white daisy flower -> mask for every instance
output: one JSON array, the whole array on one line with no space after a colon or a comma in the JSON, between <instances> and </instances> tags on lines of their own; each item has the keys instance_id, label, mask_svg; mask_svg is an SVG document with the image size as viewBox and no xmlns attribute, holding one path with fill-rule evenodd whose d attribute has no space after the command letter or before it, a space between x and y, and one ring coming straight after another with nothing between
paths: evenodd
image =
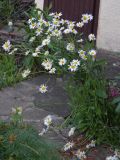
<instances>
[{"instance_id":1,"label":"white daisy flower","mask_svg":"<svg viewBox=\"0 0 120 160\"><path fill-rule=\"evenodd\" d=\"M11 44L9 40L5 42L2 47L6 52L9 52L11 48L12 45Z\"/></svg>"},{"instance_id":2,"label":"white daisy flower","mask_svg":"<svg viewBox=\"0 0 120 160\"><path fill-rule=\"evenodd\" d=\"M37 28L36 32L36 36L38 36L43 32L43 28L42 30L39 26L39 28Z\"/></svg>"},{"instance_id":3,"label":"white daisy flower","mask_svg":"<svg viewBox=\"0 0 120 160\"><path fill-rule=\"evenodd\" d=\"M55 74L56 70L56 68L52 68L49 72L51 74Z\"/></svg>"},{"instance_id":4,"label":"white daisy flower","mask_svg":"<svg viewBox=\"0 0 120 160\"><path fill-rule=\"evenodd\" d=\"M47 56L49 55L49 51L45 51L44 55Z\"/></svg>"},{"instance_id":5,"label":"white daisy flower","mask_svg":"<svg viewBox=\"0 0 120 160\"><path fill-rule=\"evenodd\" d=\"M29 50L25 52L26 57L30 52Z\"/></svg>"},{"instance_id":6,"label":"white daisy flower","mask_svg":"<svg viewBox=\"0 0 120 160\"><path fill-rule=\"evenodd\" d=\"M47 59L42 62L42 66L47 70L51 70L53 63L53 61L49 59Z\"/></svg>"},{"instance_id":7,"label":"white daisy flower","mask_svg":"<svg viewBox=\"0 0 120 160\"><path fill-rule=\"evenodd\" d=\"M41 84L43 85L40 85L39 90L39 92L44 93L45 93L49 90L46 89L48 88L45 84Z\"/></svg>"},{"instance_id":8,"label":"white daisy flower","mask_svg":"<svg viewBox=\"0 0 120 160\"><path fill-rule=\"evenodd\" d=\"M82 22L78 22L76 25L77 27L82 28L84 25L84 23Z\"/></svg>"},{"instance_id":9,"label":"white daisy flower","mask_svg":"<svg viewBox=\"0 0 120 160\"><path fill-rule=\"evenodd\" d=\"M96 141L92 140L91 143L86 145L87 150L88 149L94 147L95 147L95 145Z\"/></svg>"},{"instance_id":10,"label":"white daisy flower","mask_svg":"<svg viewBox=\"0 0 120 160\"><path fill-rule=\"evenodd\" d=\"M53 120L51 115L49 115L45 117L44 120L44 125L48 127L51 125Z\"/></svg>"},{"instance_id":11,"label":"white daisy flower","mask_svg":"<svg viewBox=\"0 0 120 160\"><path fill-rule=\"evenodd\" d=\"M94 57L96 57L96 53L97 55L96 50L93 50L93 49L89 51L88 54Z\"/></svg>"},{"instance_id":12,"label":"white daisy flower","mask_svg":"<svg viewBox=\"0 0 120 160\"><path fill-rule=\"evenodd\" d=\"M11 26L9 27L13 26L13 22L11 21L9 21L8 24L8 26Z\"/></svg>"},{"instance_id":13,"label":"white daisy flower","mask_svg":"<svg viewBox=\"0 0 120 160\"><path fill-rule=\"evenodd\" d=\"M85 152L80 150L78 150L75 155L76 155L78 159L82 160L87 158Z\"/></svg>"},{"instance_id":14,"label":"white daisy flower","mask_svg":"<svg viewBox=\"0 0 120 160\"><path fill-rule=\"evenodd\" d=\"M38 52L35 52L33 53L32 54L33 57L38 57Z\"/></svg>"},{"instance_id":15,"label":"white daisy flower","mask_svg":"<svg viewBox=\"0 0 120 160\"><path fill-rule=\"evenodd\" d=\"M66 151L70 149L74 146L74 143L73 142L69 142L65 144L63 149L65 150L63 151Z\"/></svg>"},{"instance_id":16,"label":"white daisy flower","mask_svg":"<svg viewBox=\"0 0 120 160\"><path fill-rule=\"evenodd\" d=\"M62 66L66 64L67 60L64 58L59 59L59 62L58 62L60 66Z\"/></svg>"},{"instance_id":17,"label":"white daisy flower","mask_svg":"<svg viewBox=\"0 0 120 160\"><path fill-rule=\"evenodd\" d=\"M78 30L73 29L72 30L71 32L75 34L79 33L76 31Z\"/></svg>"},{"instance_id":18,"label":"white daisy flower","mask_svg":"<svg viewBox=\"0 0 120 160\"><path fill-rule=\"evenodd\" d=\"M48 39L44 39L42 42L42 46L44 46L49 45L50 41L50 38L46 38Z\"/></svg>"},{"instance_id":19,"label":"white daisy flower","mask_svg":"<svg viewBox=\"0 0 120 160\"><path fill-rule=\"evenodd\" d=\"M73 136L76 128L74 127L72 128L71 128L68 134L69 137Z\"/></svg>"},{"instance_id":20,"label":"white daisy flower","mask_svg":"<svg viewBox=\"0 0 120 160\"><path fill-rule=\"evenodd\" d=\"M82 18L83 23L88 23L89 19L90 18L88 14L84 14L83 13Z\"/></svg>"},{"instance_id":21,"label":"white daisy flower","mask_svg":"<svg viewBox=\"0 0 120 160\"><path fill-rule=\"evenodd\" d=\"M71 33L71 29L68 28L64 30L64 33L67 34Z\"/></svg>"},{"instance_id":22,"label":"white daisy flower","mask_svg":"<svg viewBox=\"0 0 120 160\"><path fill-rule=\"evenodd\" d=\"M28 20L28 24L30 24L34 21L37 20L33 17Z\"/></svg>"},{"instance_id":23,"label":"white daisy flower","mask_svg":"<svg viewBox=\"0 0 120 160\"><path fill-rule=\"evenodd\" d=\"M79 50L78 52L80 57L84 60L88 59L87 58L86 53L84 50Z\"/></svg>"},{"instance_id":24,"label":"white daisy flower","mask_svg":"<svg viewBox=\"0 0 120 160\"><path fill-rule=\"evenodd\" d=\"M54 18L52 22L53 24L53 26L58 27L60 26L60 21L58 19Z\"/></svg>"},{"instance_id":25,"label":"white daisy flower","mask_svg":"<svg viewBox=\"0 0 120 160\"><path fill-rule=\"evenodd\" d=\"M31 30L32 29L35 29L37 25L37 23L35 22L31 22L29 26Z\"/></svg>"},{"instance_id":26,"label":"white daisy flower","mask_svg":"<svg viewBox=\"0 0 120 160\"><path fill-rule=\"evenodd\" d=\"M35 50L35 52L40 52L40 50L42 47L40 44Z\"/></svg>"},{"instance_id":27,"label":"white daisy flower","mask_svg":"<svg viewBox=\"0 0 120 160\"><path fill-rule=\"evenodd\" d=\"M31 44L34 40L35 42L36 37L31 37L29 40L29 41Z\"/></svg>"},{"instance_id":28,"label":"white daisy flower","mask_svg":"<svg viewBox=\"0 0 120 160\"><path fill-rule=\"evenodd\" d=\"M62 15L61 11L60 13L55 13L54 17L59 19Z\"/></svg>"},{"instance_id":29,"label":"white daisy flower","mask_svg":"<svg viewBox=\"0 0 120 160\"><path fill-rule=\"evenodd\" d=\"M95 35L94 34L90 34L88 37L89 41L93 41L96 40Z\"/></svg>"},{"instance_id":30,"label":"white daisy flower","mask_svg":"<svg viewBox=\"0 0 120 160\"><path fill-rule=\"evenodd\" d=\"M73 52L75 49L75 45L72 43L68 43L66 49L69 51Z\"/></svg>"},{"instance_id":31,"label":"white daisy flower","mask_svg":"<svg viewBox=\"0 0 120 160\"><path fill-rule=\"evenodd\" d=\"M91 14L87 15L89 16L89 20L92 21L93 19L93 15Z\"/></svg>"},{"instance_id":32,"label":"white daisy flower","mask_svg":"<svg viewBox=\"0 0 120 160\"><path fill-rule=\"evenodd\" d=\"M81 39L76 41L79 43L82 43L83 41L83 39Z\"/></svg>"},{"instance_id":33,"label":"white daisy flower","mask_svg":"<svg viewBox=\"0 0 120 160\"><path fill-rule=\"evenodd\" d=\"M62 34L60 30L56 29L54 30L53 31L51 35L53 36L60 37Z\"/></svg>"},{"instance_id":34,"label":"white daisy flower","mask_svg":"<svg viewBox=\"0 0 120 160\"><path fill-rule=\"evenodd\" d=\"M71 64L68 66L68 69L72 72L74 72L78 70L78 66Z\"/></svg>"},{"instance_id":35,"label":"white daisy flower","mask_svg":"<svg viewBox=\"0 0 120 160\"><path fill-rule=\"evenodd\" d=\"M29 75L31 71L28 69L26 70L24 70L22 74L22 77L25 78Z\"/></svg>"},{"instance_id":36,"label":"white daisy flower","mask_svg":"<svg viewBox=\"0 0 120 160\"><path fill-rule=\"evenodd\" d=\"M75 60L75 59L71 62L70 63L70 64L78 66L80 66L80 61L79 60Z\"/></svg>"}]
</instances>

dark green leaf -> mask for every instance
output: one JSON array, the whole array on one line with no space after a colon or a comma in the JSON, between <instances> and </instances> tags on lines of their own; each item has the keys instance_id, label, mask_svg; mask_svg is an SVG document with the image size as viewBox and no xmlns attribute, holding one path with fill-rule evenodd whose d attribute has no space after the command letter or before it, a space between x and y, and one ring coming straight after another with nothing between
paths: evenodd
<instances>
[{"instance_id":1,"label":"dark green leaf","mask_svg":"<svg viewBox=\"0 0 120 160\"><path fill-rule=\"evenodd\" d=\"M96 91L97 96L101 98L105 98L106 99L108 97L105 91L101 89L100 89Z\"/></svg>"},{"instance_id":2,"label":"dark green leaf","mask_svg":"<svg viewBox=\"0 0 120 160\"><path fill-rule=\"evenodd\" d=\"M115 104L120 102L120 97L115 98L112 102L112 104Z\"/></svg>"},{"instance_id":3,"label":"dark green leaf","mask_svg":"<svg viewBox=\"0 0 120 160\"><path fill-rule=\"evenodd\" d=\"M120 102L117 106L116 111L118 113L120 113Z\"/></svg>"}]
</instances>

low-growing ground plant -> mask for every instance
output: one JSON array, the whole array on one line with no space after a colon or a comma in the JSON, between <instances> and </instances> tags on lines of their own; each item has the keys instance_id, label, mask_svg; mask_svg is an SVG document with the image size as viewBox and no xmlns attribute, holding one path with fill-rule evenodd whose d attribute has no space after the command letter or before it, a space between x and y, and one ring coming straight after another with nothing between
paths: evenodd
<instances>
[{"instance_id":1,"label":"low-growing ground plant","mask_svg":"<svg viewBox=\"0 0 120 160\"><path fill-rule=\"evenodd\" d=\"M55 148L55 145L50 143L50 142L42 138L38 135L37 131L30 126L24 123L23 124L21 113L22 115L22 111L21 107L17 107L12 109L13 112L11 117L11 121L9 122L1 122L0 125L0 159L3 160L46 160L61 160L61 158L58 152Z\"/></svg>"},{"instance_id":2,"label":"low-growing ground plant","mask_svg":"<svg viewBox=\"0 0 120 160\"><path fill-rule=\"evenodd\" d=\"M69 94L70 100L70 104L72 108L72 113L70 116L69 120L78 128L79 128L82 133L85 133L86 136L89 140L92 136L95 140L96 138L97 143L101 144L105 143L106 144L111 145L116 148L120 148L120 118L119 120L120 114L120 109L119 105L120 99L120 95L116 88L112 89L108 82L105 78L104 72L102 68L103 67L100 63L100 61L96 62L92 65L88 67L87 66L86 74L85 71L83 76L81 78L77 79L69 85L68 86L67 90ZM83 78L84 75L84 80Z\"/></svg>"}]
</instances>

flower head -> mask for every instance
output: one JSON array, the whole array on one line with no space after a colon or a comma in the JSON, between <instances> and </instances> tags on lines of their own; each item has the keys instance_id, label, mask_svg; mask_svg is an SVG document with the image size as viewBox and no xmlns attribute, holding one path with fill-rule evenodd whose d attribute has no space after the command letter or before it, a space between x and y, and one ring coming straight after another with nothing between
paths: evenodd
<instances>
[{"instance_id":1,"label":"flower head","mask_svg":"<svg viewBox=\"0 0 120 160\"><path fill-rule=\"evenodd\" d=\"M76 25L77 27L82 28L84 25L84 23L82 22L78 22Z\"/></svg>"},{"instance_id":2,"label":"flower head","mask_svg":"<svg viewBox=\"0 0 120 160\"><path fill-rule=\"evenodd\" d=\"M68 134L69 138L70 136L71 138L72 134L73 136L76 128L74 127L72 128L71 128Z\"/></svg>"},{"instance_id":3,"label":"flower head","mask_svg":"<svg viewBox=\"0 0 120 160\"><path fill-rule=\"evenodd\" d=\"M41 84L43 85L40 85L39 90L39 92L44 93L48 92L47 91L47 87L48 88L45 84Z\"/></svg>"},{"instance_id":4,"label":"flower head","mask_svg":"<svg viewBox=\"0 0 120 160\"><path fill-rule=\"evenodd\" d=\"M83 23L88 23L88 22L93 20L93 16L90 14L84 14L83 13L82 18Z\"/></svg>"},{"instance_id":5,"label":"flower head","mask_svg":"<svg viewBox=\"0 0 120 160\"><path fill-rule=\"evenodd\" d=\"M55 74L56 70L56 68L52 68L49 72L51 74Z\"/></svg>"},{"instance_id":6,"label":"flower head","mask_svg":"<svg viewBox=\"0 0 120 160\"><path fill-rule=\"evenodd\" d=\"M9 40L2 45L4 46L2 46L5 51L9 52L11 48L11 44Z\"/></svg>"},{"instance_id":7,"label":"flower head","mask_svg":"<svg viewBox=\"0 0 120 160\"><path fill-rule=\"evenodd\" d=\"M96 50L93 50L93 49L89 51L88 54L95 58L96 56Z\"/></svg>"},{"instance_id":8,"label":"flower head","mask_svg":"<svg viewBox=\"0 0 120 160\"><path fill-rule=\"evenodd\" d=\"M9 21L8 24L8 26L11 26L9 27L13 26L13 22L11 21Z\"/></svg>"},{"instance_id":9,"label":"flower head","mask_svg":"<svg viewBox=\"0 0 120 160\"><path fill-rule=\"evenodd\" d=\"M88 14L84 14L83 13L82 18L83 23L88 23L89 19L89 15Z\"/></svg>"},{"instance_id":10,"label":"flower head","mask_svg":"<svg viewBox=\"0 0 120 160\"><path fill-rule=\"evenodd\" d=\"M38 57L38 52L35 52L33 53L32 54L33 57Z\"/></svg>"},{"instance_id":11,"label":"flower head","mask_svg":"<svg viewBox=\"0 0 120 160\"><path fill-rule=\"evenodd\" d=\"M48 127L52 124L52 117L53 116L49 115L45 117L44 120L44 125Z\"/></svg>"},{"instance_id":12,"label":"flower head","mask_svg":"<svg viewBox=\"0 0 120 160\"><path fill-rule=\"evenodd\" d=\"M65 58L61 58L60 60L59 58L59 65L62 66L66 64L67 60Z\"/></svg>"},{"instance_id":13,"label":"flower head","mask_svg":"<svg viewBox=\"0 0 120 160\"><path fill-rule=\"evenodd\" d=\"M24 70L22 74L22 77L25 78L29 75L31 71L28 69L26 70Z\"/></svg>"},{"instance_id":14,"label":"flower head","mask_svg":"<svg viewBox=\"0 0 120 160\"><path fill-rule=\"evenodd\" d=\"M86 159L86 156L84 151L78 150L75 155L76 155L78 159L82 160Z\"/></svg>"},{"instance_id":15,"label":"flower head","mask_svg":"<svg viewBox=\"0 0 120 160\"><path fill-rule=\"evenodd\" d=\"M90 34L88 37L89 41L93 41L96 40L95 35L94 34Z\"/></svg>"},{"instance_id":16,"label":"flower head","mask_svg":"<svg viewBox=\"0 0 120 160\"><path fill-rule=\"evenodd\" d=\"M42 66L47 70L51 70L53 63L53 61L49 59L45 59L42 63Z\"/></svg>"},{"instance_id":17,"label":"flower head","mask_svg":"<svg viewBox=\"0 0 120 160\"><path fill-rule=\"evenodd\" d=\"M89 149L90 148L95 147L95 145L96 141L94 140L92 140L91 143L86 145L86 148Z\"/></svg>"},{"instance_id":18,"label":"flower head","mask_svg":"<svg viewBox=\"0 0 120 160\"><path fill-rule=\"evenodd\" d=\"M69 51L73 52L75 49L75 45L72 43L68 43L66 49Z\"/></svg>"},{"instance_id":19,"label":"flower head","mask_svg":"<svg viewBox=\"0 0 120 160\"><path fill-rule=\"evenodd\" d=\"M35 41L36 37L31 37L29 40L30 44L31 43Z\"/></svg>"},{"instance_id":20,"label":"flower head","mask_svg":"<svg viewBox=\"0 0 120 160\"><path fill-rule=\"evenodd\" d=\"M70 149L74 146L74 143L73 142L69 142L65 144L64 147L64 151L66 151Z\"/></svg>"},{"instance_id":21,"label":"flower head","mask_svg":"<svg viewBox=\"0 0 120 160\"><path fill-rule=\"evenodd\" d=\"M48 39L44 39L42 42L42 46L44 46L49 45L50 41L50 38L46 38Z\"/></svg>"}]
</instances>

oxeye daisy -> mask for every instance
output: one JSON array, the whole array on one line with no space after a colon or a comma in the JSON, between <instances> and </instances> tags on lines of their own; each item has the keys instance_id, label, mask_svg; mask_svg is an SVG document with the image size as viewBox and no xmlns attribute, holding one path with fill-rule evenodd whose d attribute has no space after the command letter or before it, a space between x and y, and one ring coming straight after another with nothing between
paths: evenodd
<instances>
[{"instance_id":1,"label":"oxeye daisy","mask_svg":"<svg viewBox=\"0 0 120 160\"><path fill-rule=\"evenodd\" d=\"M5 51L9 52L11 48L11 44L9 40L8 41L4 43L2 47Z\"/></svg>"},{"instance_id":2,"label":"oxeye daisy","mask_svg":"<svg viewBox=\"0 0 120 160\"><path fill-rule=\"evenodd\" d=\"M60 66L62 66L66 64L67 60L64 58L59 59L59 62L58 62Z\"/></svg>"},{"instance_id":3,"label":"oxeye daisy","mask_svg":"<svg viewBox=\"0 0 120 160\"><path fill-rule=\"evenodd\" d=\"M40 85L39 90L39 92L44 93L45 93L49 90L46 89L48 88L45 84L41 84L43 85Z\"/></svg>"}]
</instances>

